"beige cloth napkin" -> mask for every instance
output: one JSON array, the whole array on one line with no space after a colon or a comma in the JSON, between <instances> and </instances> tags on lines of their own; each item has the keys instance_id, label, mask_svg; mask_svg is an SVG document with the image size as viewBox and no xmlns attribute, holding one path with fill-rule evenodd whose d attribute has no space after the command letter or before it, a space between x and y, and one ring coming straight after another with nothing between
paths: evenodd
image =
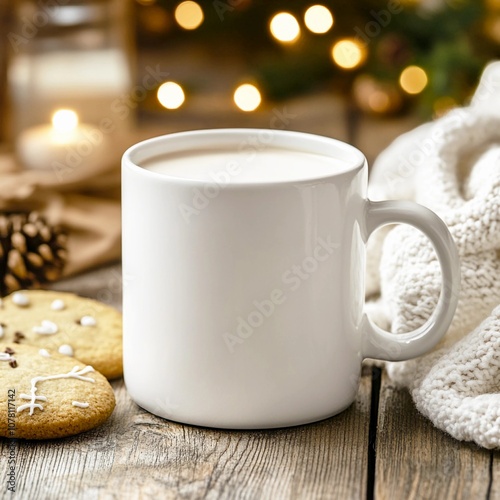
<instances>
[{"instance_id":1,"label":"beige cloth napkin","mask_svg":"<svg viewBox=\"0 0 500 500\"><path fill-rule=\"evenodd\" d=\"M135 139L123 138L118 140L96 161L93 154L92 165L84 161L74 169L55 170L49 166L44 168L28 170L23 168L13 153L0 153L0 211L17 211L36 210L43 214L51 224L60 224L68 233L68 261L64 271L65 275L74 274L109 261L119 258L121 229L120 210L120 159L123 152Z\"/></svg>"}]
</instances>

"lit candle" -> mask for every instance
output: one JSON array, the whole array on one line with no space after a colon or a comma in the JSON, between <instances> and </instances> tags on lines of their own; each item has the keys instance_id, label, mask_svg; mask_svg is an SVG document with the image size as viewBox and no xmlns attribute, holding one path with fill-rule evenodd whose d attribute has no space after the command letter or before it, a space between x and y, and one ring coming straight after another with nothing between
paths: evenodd
<instances>
[{"instance_id":1,"label":"lit candle","mask_svg":"<svg viewBox=\"0 0 500 500\"><path fill-rule=\"evenodd\" d=\"M76 169L84 163L95 161L109 145L109 138L97 127L85 124L80 124L76 112L66 109L62 109L53 113L52 124L41 125L27 129L20 134L17 141L17 154L23 166L29 169Z\"/></svg>"}]
</instances>

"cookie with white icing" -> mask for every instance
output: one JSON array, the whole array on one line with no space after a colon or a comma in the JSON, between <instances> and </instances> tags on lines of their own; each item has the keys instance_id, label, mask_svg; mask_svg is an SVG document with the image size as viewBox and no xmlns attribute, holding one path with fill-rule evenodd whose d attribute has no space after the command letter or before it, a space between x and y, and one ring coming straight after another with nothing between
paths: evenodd
<instances>
[{"instance_id":1,"label":"cookie with white icing","mask_svg":"<svg viewBox=\"0 0 500 500\"><path fill-rule=\"evenodd\" d=\"M0 436L10 438L43 439L59 438L76 434L92 429L106 421L113 411L115 404L114 393L107 379L92 367L67 356L56 353L50 355L45 351L33 346L0 342Z\"/></svg>"},{"instance_id":2,"label":"cookie with white icing","mask_svg":"<svg viewBox=\"0 0 500 500\"><path fill-rule=\"evenodd\" d=\"M90 365L109 379L122 376L122 314L111 307L97 301L62 292L38 290L29 290L14 293L4 298L0 306L0 341L12 345L32 345L51 353L60 353L74 358L85 365Z\"/></svg>"}]
</instances>

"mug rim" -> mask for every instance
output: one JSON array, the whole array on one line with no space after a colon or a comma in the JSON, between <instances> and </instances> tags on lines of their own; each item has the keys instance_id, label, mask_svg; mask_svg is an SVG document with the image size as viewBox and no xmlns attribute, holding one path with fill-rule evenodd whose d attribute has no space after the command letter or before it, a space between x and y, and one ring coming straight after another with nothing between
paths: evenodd
<instances>
[{"instance_id":1,"label":"mug rim","mask_svg":"<svg viewBox=\"0 0 500 500\"><path fill-rule=\"evenodd\" d=\"M139 142L128 148L122 156L122 172L126 169L151 179L179 185L203 186L214 182L203 179L184 178L150 170L140 165L140 163L173 152L191 151L217 149L230 146L237 139L242 140L266 134L277 140L268 146L279 149L317 154L321 156L334 156L346 162L346 166L336 167L334 172L320 175L312 175L299 179L273 179L261 181L242 181L234 180L225 187L230 188L259 187L307 183L331 180L347 174L355 173L367 165L366 157L359 149L343 141L330 137L306 132L260 128L211 128L182 131L166 134L150 138ZM173 143L174 149L164 150L164 143ZM224 141L214 142L215 138L224 139Z\"/></svg>"}]
</instances>

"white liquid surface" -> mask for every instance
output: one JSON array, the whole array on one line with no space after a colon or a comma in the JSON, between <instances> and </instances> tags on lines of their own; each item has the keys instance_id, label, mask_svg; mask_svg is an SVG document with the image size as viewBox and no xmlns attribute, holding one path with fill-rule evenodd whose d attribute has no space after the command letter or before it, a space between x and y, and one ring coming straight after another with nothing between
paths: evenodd
<instances>
[{"instance_id":1,"label":"white liquid surface","mask_svg":"<svg viewBox=\"0 0 500 500\"><path fill-rule=\"evenodd\" d=\"M353 164L340 159L312 153L282 149L266 148L256 153L247 150L241 151L215 150L198 150L186 152L168 154L141 162L142 167L155 172L167 175L174 178L216 182L220 184L235 183L260 183L292 181L321 178L336 174L349 168Z\"/></svg>"}]
</instances>

